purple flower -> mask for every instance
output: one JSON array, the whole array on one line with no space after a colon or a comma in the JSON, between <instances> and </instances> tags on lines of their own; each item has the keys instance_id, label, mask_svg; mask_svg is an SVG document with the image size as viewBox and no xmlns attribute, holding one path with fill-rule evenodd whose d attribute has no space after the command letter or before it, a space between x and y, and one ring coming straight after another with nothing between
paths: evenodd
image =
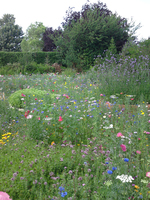
<instances>
[{"instance_id":1,"label":"purple flower","mask_svg":"<svg viewBox=\"0 0 150 200\"><path fill-rule=\"evenodd\" d=\"M78 180L82 180L82 177L79 177Z\"/></svg>"}]
</instances>

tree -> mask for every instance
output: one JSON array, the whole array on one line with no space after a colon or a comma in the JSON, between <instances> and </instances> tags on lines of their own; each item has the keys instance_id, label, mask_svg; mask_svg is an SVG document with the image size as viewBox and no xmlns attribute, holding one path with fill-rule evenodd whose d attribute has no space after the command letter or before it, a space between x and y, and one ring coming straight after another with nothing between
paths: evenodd
<instances>
[{"instance_id":1,"label":"tree","mask_svg":"<svg viewBox=\"0 0 150 200\"><path fill-rule=\"evenodd\" d=\"M4 14L1 20L0 18L0 51L20 51L21 49L21 42L23 38L23 33L22 29L19 25L15 25L15 20L14 15L9 14L5 14L5 16Z\"/></svg>"},{"instance_id":2,"label":"tree","mask_svg":"<svg viewBox=\"0 0 150 200\"><path fill-rule=\"evenodd\" d=\"M92 4L85 4L82 8L81 13L73 12L70 7L68 13L67 11L67 16L64 23L62 23L63 27L63 31L61 36L54 40L57 47L57 51L62 57L62 62L67 63L69 58L69 66L73 66L80 67L82 62L82 65L89 65L93 64L94 57L98 55L102 55L105 49L107 50L111 42L111 38L114 38L114 43L118 52L120 52L123 46L129 37L128 33L130 29L130 25L125 18L122 18L116 14L114 14L109 10L107 8L105 4L100 2Z\"/></svg>"},{"instance_id":3,"label":"tree","mask_svg":"<svg viewBox=\"0 0 150 200\"><path fill-rule=\"evenodd\" d=\"M54 37L54 38L57 37L62 33L62 30L59 26L57 31L57 29L55 29L54 31L52 27L48 28L47 27L43 35L44 46L43 51L52 51L57 48L56 47L56 46L53 39L51 38Z\"/></svg>"},{"instance_id":4,"label":"tree","mask_svg":"<svg viewBox=\"0 0 150 200\"><path fill-rule=\"evenodd\" d=\"M43 34L45 31L45 25L44 27L43 23L39 22L35 22L35 24L31 24L28 28L26 32L26 34L24 38L21 43L21 50L24 52L31 52L42 51L43 49L43 47L44 43L42 37L43 39Z\"/></svg>"}]
</instances>

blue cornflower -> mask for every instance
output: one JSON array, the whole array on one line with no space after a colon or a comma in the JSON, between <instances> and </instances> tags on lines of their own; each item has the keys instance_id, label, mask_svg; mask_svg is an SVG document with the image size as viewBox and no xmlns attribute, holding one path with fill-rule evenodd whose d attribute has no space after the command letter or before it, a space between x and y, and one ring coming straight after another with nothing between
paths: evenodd
<instances>
[{"instance_id":1,"label":"blue cornflower","mask_svg":"<svg viewBox=\"0 0 150 200\"><path fill-rule=\"evenodd\" d=\"M62 192L61 195L61 197L65 197L67 194L67 192Z\"/></svg>"},{"instance_id":2,"label":"blue cornflower","mask_svg":"<svg viewBox=\"0 0 150 200\"><path fill-rule=\"evenodd\" d=\"M142 199L143 197L141 194L138 198Z\"/></svg>"},{"instance_id":3,"label":"blue cornflower","mask_svg":"<svg viewBox=\"0 0 150 200\"><path fill-rule=\"evenodd\" d=\"M87 165L87 162L84 162L84 165Z\"/></svg>"},{"instance_id":4,"label":"blue cornflower","mask_svg":"<svg viewBox=\"0 0 150 200\"><path fill-rule=\"evenodd\" d=\"M128 158L124 158L124 161L127 162L130 160Z\"/></svg>"},{"instance_id":5,"label":"blue cornflower","mask_svg":"<svg viewBox=\"0 0 150 200\"><path fill-rule=\"evenodd\" d=\"M17 124L19 121L16 121Z\"/></svg>"},{"instance_id":6,"label":"blue cornflower","mask_svg":"<svg viewBox=\"0 0 150 200\"><path fill-rule=\"evenodd\" d=\"M112 167L112 170L116 170L118 168L116 167Z\"/></svg>"},{"instance_id":7,"label":"blue cornflower","mask_svg":"<svg viewBox=\"0 0 150 200\"><path fill-rule=\"evenodd\" d=\"M41 113L44 113L44 111L41 111Z\"/></svg>"},{"instance_id":8,"label":"blue cornflower","mask_svg":"<svg viewBox=\"0 0 150 200\"><path fill-rule=\"evenodd\" d=\"M107 171L108 174L112 174L113 172L110 170Z\"/></svg>"},{"instance_id":9,"label":"blue cornflower","mask_svg":"<svg viewBox=\"0 0 150 200\"><path fill-rule=\"evenodd\" d=\"M61 185L59 188L60 192L65 191L65 190Z\"/></svg>"},{"instance_id":10,"label":"blue cornflower","mask_svg":"<svg viewBox=\"0 0 150 200\"><path fill-rule=\"evenodd\" d=\"M105 164L109 164L109 162L105 162Z\"/></svg>"}]
</instances>

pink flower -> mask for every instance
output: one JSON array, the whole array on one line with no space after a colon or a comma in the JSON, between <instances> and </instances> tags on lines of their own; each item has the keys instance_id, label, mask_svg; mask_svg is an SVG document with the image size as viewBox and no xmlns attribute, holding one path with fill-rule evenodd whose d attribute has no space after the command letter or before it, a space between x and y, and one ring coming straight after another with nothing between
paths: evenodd
<instances>
[{"instance_id":1,"label":"pink flower","mask_svg":"<svg viewBox=\"0 0 150 200\"><path fill-rule=\"evenodd\" d=\"M117 135L117 137L119 137L123 136L121 132L120 131Z\"/></svg>"},{"instance_id":2,"label":"pink flower","mask_svg":"<svg viewBox=\"0 0 150 200\"><path fill-rule=\"evenodd\" d=\"M148 172L147 171L146 176L150 178L150 172Z\"/></svg>"},{"instance_id":3,"label":"pink flower","mask_svg":"<svg viewBox=\"0 0 150 200\"><path fill-rule=\"evenodd\" d=\"M121 150L125 152L126 150L126 145L122 144L119 146L123 149Z\"/></svg>"},{"instance_id":4,"label":"pink flower","mask_svg":"<svg viewBox=\"0 0 150 200\"><path fill-rule=\"evenodd\" d=\"M60 115L59 117L59 120L57 121L63 121L63 119Z\"/></svg>"},{"instance_id":5,"label":"pink flower","mask_svg":"<svg viewBox=\"0 0 150 200\"><path fill-rule=\"evenodd\" d=\"M103 96L103 94L100 94L100 96Z\"/></svg>"},{"instance_id":6,"label":"pink flower","mask_svg":"<svg viewBox=\"0 0 150 200\"><path fill-rule=\"evenodd\" d=\"M138 138L138 140L141 140L141 138Z\"/></svg>"},{"instance_id":7,"label":"pink flower","mask_svg":"<svg viewBox=\"0 0 150 200\"><path fill-rule=\"evenodd\" d=\"M34 99L37 100L37 98Z\"/></svg>"},{"instance_id":8,"label":"pink flower","mask_svg":"<svg viewBox=\"0 0 150 200\"><path fill-rule=\"evenodd\" d=\"M13 200L11 199L10 199L8 194L4 192L1 192L0 190L0 200Z\"/></svg>"},{"instance_id":9,"label":"pink flower","mask_svg":"<svg viewBox=\"0 0 150 200\"><path fill-rule=\"evenodd\" d=\"M25 97L25 96L22 92L21 96Z\"/></svg>"},{"instance_id":10,"label":"pink flower","mask_svg":"<svg viewBox=\"0 0 150 200\"><path fill-rule=\"evenodd\" d=\"M134 100L134 98L129 99L132 100Z\"/></svg>"},{"instance_id":11,"label":"pink flower","mask_svg":"<svg viewBox=\"0 0 150 200\"><path fill-rule=\"evenodd\" d=\"M138 154L142 154L140 153L142 152L137 150L136 153Z\"/></svg>"}]
</instances>

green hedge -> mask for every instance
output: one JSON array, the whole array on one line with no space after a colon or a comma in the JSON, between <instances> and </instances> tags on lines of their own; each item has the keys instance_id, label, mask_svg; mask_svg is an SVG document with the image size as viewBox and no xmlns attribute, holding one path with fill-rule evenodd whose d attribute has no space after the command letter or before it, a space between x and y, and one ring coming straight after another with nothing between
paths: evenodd
<instances>
[{"instance_id":1,"label":"green hedge","mask_svg":"<svg viewBox=\"0 0 150 200\"><path fill-rule=\"evenodd\" d=\"M4 65L3 66L7 65L7 63L17 63L24 60L23 58L29 57L29 55L32 59L32 61L36 62L38 64L44 64L46 60L50 63L48 64L52 64L56 62L57 62L56 53L57 52L38 52L32 53L16 52L6 52L0 51L0 65ZM26 63L23 64L26 65Z\"/></svg>"}]
</instances>

